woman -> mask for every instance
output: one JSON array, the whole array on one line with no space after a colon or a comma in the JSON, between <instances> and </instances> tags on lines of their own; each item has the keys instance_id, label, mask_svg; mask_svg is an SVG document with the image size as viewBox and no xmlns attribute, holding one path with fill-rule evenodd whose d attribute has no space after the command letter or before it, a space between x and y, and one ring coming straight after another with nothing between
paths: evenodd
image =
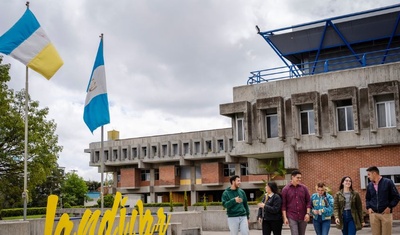
<instances>
[{"instance_id":1,"label":"woman","mask_svg":"<svg viewBox=\"0 0 400 235\"><path fill-rule=\"evenodd\" d=\"M281 209L282 205L282 201L281 197L278 192L278 188L276 183L271 181L266 184L265 189L265 194L262 200L262 202L258 204L259 209L257 219L262 225L262 235L270 235L272 230L274 235L281 235L283 222Z\"/></svg>"},{"instance_id":2,"label":"woman","mask_svg":"<svg viewBox=\"0 0 400 235\"><path fill-rule=\"evenodd\" d=\"M357 230L361 230L364 225L365 225L363 216L362 205L361 199L358 193L353 190L352 185L352 180L348 175L342 178L339 189L341 190L335 194L334 203L334 215L336 224L338 229L342 230L342 235L355 235Z\"/></svg>"},{"instance_id":3,"label":"woman","mask_svg":"<svg viewBox=\"0 0 400 235\"><path fill-rule=\"evenodd\" d=\"M313 217L313 223L315 231L317 235L328 235L330 227L331 219L333 212L333 207L334 201L331 195L326 193L326 189L325 184L321 182L316 185L316 191L311 197L311 213Z\"/></svg>"}]
</instances>

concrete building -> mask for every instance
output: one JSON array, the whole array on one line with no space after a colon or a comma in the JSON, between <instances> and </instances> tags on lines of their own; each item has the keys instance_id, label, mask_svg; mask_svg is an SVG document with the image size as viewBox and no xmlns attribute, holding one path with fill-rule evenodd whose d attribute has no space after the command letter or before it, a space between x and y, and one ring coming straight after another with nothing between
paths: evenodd
<instances>
[{"instance_id":1,"label":"concrete building","mask_svg":"<svg viewBox=\"0 0 400 235\"><path fill-rule=\"evenodd\" d=\"M105 171L114 173L114 187L124 194L140 195L145 202L169 201L169 191L173 192L174 201L183 201L184 190L188 193L191 204L203 200L204 195L208 201L220 201L223 190L229 186L229 177L234 174L241 174L242 184L250 200L256 200L261 193L260 189L269 177L263 165L278 166L281 159L288 174L293 169L299 169L303 174L303 181L313 194L316 182L323 181L331 187L333 192L337 191L342 177L348 174L353 180L353 186L365 199L365 188L368 181L365 169L372 165L378 166L384 176L392 179L400 189L400 30L398 26L400 19L400 4L387 7L264 32L257 27L258 33L274 50L286 66L252 72L247 85L233 88L233 102L219 105L220 114L232 119L231 128L127 139L112 138L104 143ZM100 167L100 142L90 144L86 152L90 153L90 166ZM281 186L286 184L290 175L275 178ZM394 218L400 219L400 205L395 209Z\"/></svg>"}]
</instances>

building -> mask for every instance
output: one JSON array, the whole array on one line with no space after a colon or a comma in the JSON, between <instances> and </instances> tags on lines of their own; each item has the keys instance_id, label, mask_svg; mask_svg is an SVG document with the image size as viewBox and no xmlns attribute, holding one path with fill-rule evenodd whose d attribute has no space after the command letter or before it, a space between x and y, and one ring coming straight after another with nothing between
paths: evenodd
<instances>
[{"instance_id":1,"label":"building","mask_svg":"<svg viewBox=\"0 0 400 235\"><path fill-rule=\"evenodd\" d=\"M105 171L114 173L114 187L124 194L141 195L145 202L169 201L169 191L173 192L173 201L183 201L183 191L189 192L191 205L204 199L211 201L220 201L223 190L229 186L229 175L241 174L242 184L250 200L257 200L264 181L270 177L262 165L277 166L282 158L285 170L300 169L303 174L303 181L313 193L316 182L323 181L332 188L333 192L337 191L341 178L348 174L353 180L353 186L365 199L365 187L367 183L366 168L372 165L378 166L384 176L392 179L400 189L400 33L400 5L386 7L275 30L262 32L257 25L258 33L273 49L284 63L283 67L252 72L247 85L233 87L233 103L221 104L219 108L221 115L231 118L232 128L138 138L109 140L104 143ZM100 167L100 143L91 143L86 152L90 153L90 166ZM290 176L275 178L281 186L286 184ZM395 209L394 218L400 219L400 206Z\"/></svg>"}]
</instances>

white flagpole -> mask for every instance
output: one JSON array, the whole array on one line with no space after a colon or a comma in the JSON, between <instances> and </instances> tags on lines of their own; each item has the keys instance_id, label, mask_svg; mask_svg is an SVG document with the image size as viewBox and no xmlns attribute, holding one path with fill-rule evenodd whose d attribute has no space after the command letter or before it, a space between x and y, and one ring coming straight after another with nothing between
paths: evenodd
<instances>
[{"instance_id":1,"label":"white flagpole","mask_svg":"<svg viewBox=\"0 0 400 235\"><path fill-rule=\"evenodd\" d=\"M28 99L29 95L28 90L28 68L26 65L26 71L25 92L25 131L24 136L25 134L24 141L24 189L22 195L22 197L24 201L23 220L25 221L26 220L27 212L28 190L27 192L27 168L28 148L28 117L29 113L28 104L29 104ZM26 2L27 9L29 9L29 1Z\"/></svg>"},{"instance_id":2,"label":"white flagpole","mask_svg":"<svg viewBox=\"0 0 400 235\"><path fill-rule=\"evenodd\" d=\"M24 221L26 220L27 212L27 202L28 198L27 185L27 168L28 148L28 116L29 112L28 105L28 96L29 98L28 91L28 67L26 67L26 73L25 92L25 130L24 149L24 189L22 195L23 201L24 199L24 204L23 217Z\"/></svg>"},{"instance_id":3,"label":"white flagpole","mask_svg":"<svg viewBox=\"0 0 400 235\"><path fill-rule=\"evenodd\" d=\"M104 188L103 184L104 172L104 125L102 125L101 128L101 155L100 153L101 161L101 196L101 215L103 215L104 205ZM100 37L103 42L102 46L103 44L104 46L104 37L102 32L100 36ZM103 56L104 58L104 55Z\"/></svg>"},{"instance_id":4,"label":"white flagpole","mask_svg":"<svg viewBox=\"0 0 400 235\"><path fill-rule=\"evenodd\" d=\"M104 131L104 126L101 126L101 152L100 156L101 160L100 159L101 169L101 194L100 192L101 200L101 215L103 215L104 203L104 188L103 184L104 166L104 139L103 135Z\"/></svg>"}]
</instances>

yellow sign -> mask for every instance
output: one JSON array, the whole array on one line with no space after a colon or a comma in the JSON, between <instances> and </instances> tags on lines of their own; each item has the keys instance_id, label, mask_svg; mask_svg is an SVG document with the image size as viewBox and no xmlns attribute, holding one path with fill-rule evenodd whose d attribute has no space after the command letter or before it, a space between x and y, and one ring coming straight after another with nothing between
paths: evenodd
<instances>
[{"instance_id":1,"label":"yellow sign","mask_svg":"<svg viewBox=\"0 0 400 235\"><path fill-rule=\"evenodd\" d=\"M96 234L115 235L151 235L156 231L161 235L165 235L169 225L171 214L167 217L164 213L163 208L159 208L157 212L158 221L153 226L153 221L154 219L149 209L144 211L142 200L138 200L137 204L138 210L134 209L130 218L126 218L127 210L124 206L128 198L126 197L122 198L121 192L117 192L115 196L114 202L111 210L106 210L101 220ZM58 196L54 195L50 195L48 198L44 235L58 235L62 234L66 235L70 235L73 229L74 225L67 213L64 213L61 217L53 233L54 224L58 200ZM79 226L76 232L72 233L74 235L95 235L96 228L101 214L100 210L93 211L87 209L84 213L79 223ZM119 223L114 226L114 221L118 214L120 218ZM138 228L134 228L137 220Z\"/></svg>"}]
</instances>

